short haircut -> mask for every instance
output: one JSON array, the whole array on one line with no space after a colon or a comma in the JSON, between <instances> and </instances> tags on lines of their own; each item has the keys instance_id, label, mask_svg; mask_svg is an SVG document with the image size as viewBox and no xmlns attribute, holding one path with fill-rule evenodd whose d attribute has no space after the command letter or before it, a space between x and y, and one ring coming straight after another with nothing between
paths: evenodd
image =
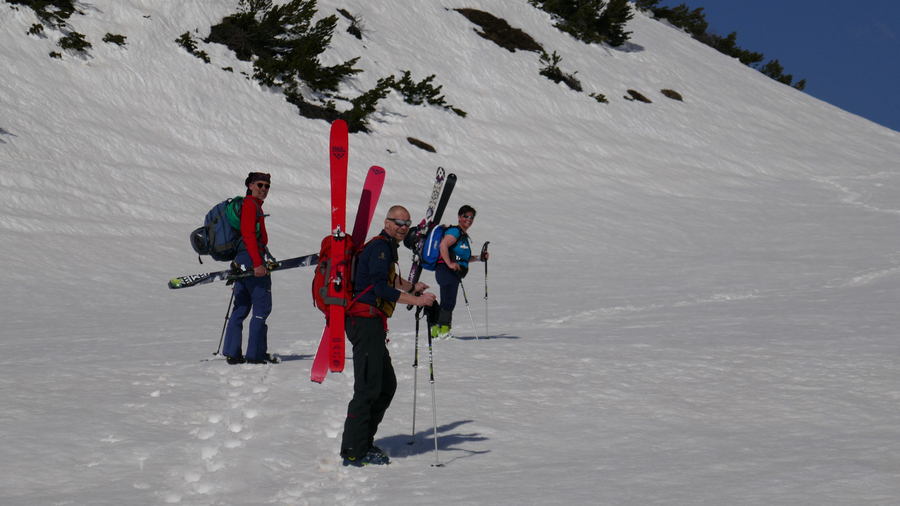
<instances>
[{"instance_id":1,"label":"short haircut","mask_svg":"<svg viewBox=\"0 0 900 506\"><path fill-rule=\"evenodd\" d=\"M386 214L386 219L390 219L389 217L397 211L401 210L405 211L408 216L410 214L406 208L404 206L400 205L393 205L388 211L387 216Z\"/></svg>"}]
</instances>

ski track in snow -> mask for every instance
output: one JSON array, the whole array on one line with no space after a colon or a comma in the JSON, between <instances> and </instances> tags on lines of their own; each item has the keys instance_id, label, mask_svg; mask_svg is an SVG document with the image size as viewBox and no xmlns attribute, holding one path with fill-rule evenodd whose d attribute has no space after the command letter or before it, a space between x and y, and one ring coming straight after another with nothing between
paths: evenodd
<instances>
[{"instance_id":1,"label":"ski track in snow","mask_svg":"<svg viewBox=\"0 0 900 506\"><path fill-rule=\"evenodd\" d=\"M870 211L900 215L900 209L894 208L885 208L881 206L896 204L896 190L900 185L897 174L886 172L881 172L867 175L851 177L844 177L838 176L830 177L812 178L836 189L845 196L841 199L844 203L859 206ZM878 203L873 202L875 194L883 194L891 199L885 202L878 201Z\"/></svg>"}]
</instances>

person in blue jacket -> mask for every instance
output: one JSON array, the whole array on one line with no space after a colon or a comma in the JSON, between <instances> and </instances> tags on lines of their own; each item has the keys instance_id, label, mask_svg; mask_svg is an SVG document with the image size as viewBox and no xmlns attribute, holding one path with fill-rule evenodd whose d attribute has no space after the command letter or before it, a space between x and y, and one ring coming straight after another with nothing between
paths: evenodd
<instances>
[{"instance_id":1,"label":"person in blue jacket","mask_svg":"<svg viewBox=\"0 0 900 506\"><path fill-rule=\"evenodd\" d=\"M390 460L381 449L374 445L374 437L395 392L397 384L396 377L386 345L388 321L398 303L419 306L431 306L436 298L434 294L424 292L429 286L421 282L414 285L400 276L397 268L399 244L408 233L411 224L409 212L403 206L394 206L389 210L381 233L366 243L359 255L354 276L353 302L347 310L346 333L352 347L354 375L354 394L348 406L340 452L345 466L382 465L389 464Z\"/></svg>"},{"instance_id":2,"label":"person in blue jacket","mask_svg":"<svg viewBox=\"0 0 900 506\"><path fill-rule=\"evenodd\" d=\"M474 262L479 260L478 256L472 254L471 246L467 232L472 225L476 215L476 211L472 206L464 205L458 211L458 225L447 228L440 243L440 257L435 268L435 278L440 287L440 313L436 325L431 326L431 335L436 338L451 339L452 315L456 305L459 286L462 278L466 276L470 262ZM484 257L480 261L487 261L487 251Z\"/></svg>"}]
</instances>

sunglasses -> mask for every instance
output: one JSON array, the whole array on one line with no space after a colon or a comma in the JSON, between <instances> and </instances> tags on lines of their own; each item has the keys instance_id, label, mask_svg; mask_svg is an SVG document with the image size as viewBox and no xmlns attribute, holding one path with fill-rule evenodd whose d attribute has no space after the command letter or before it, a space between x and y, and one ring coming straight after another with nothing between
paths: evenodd
<instances>
[{"instance_id":1,"label":"sunglasses","mask_svg":"<svg viewBox=\"0 0 900 506\"><path fill-rule=\"evenodd\" d=\"M270 188L270 184L265 183L261 182L257 182L256 185L258 189L264 189L262 188L268 189Z\"/></svg>"},{"instance_id":2,"label":"sunglasses","mask_svg":"<svg viewBox=\"0 0 900 506\"><path fill-rule=\"evenodd\" d=\"M410 227L412 223L412 221L408 220L395 219L387 218L388 221L391 221L400 227Z\"/></svg>"},{"instance_id":3,"label":"sunglasses","mask_svg":"<svg viewBox=\"0 0 900 506\"><path fill-rule=\"evenodd\" d=\"M469 220L470 221L474 220L475 215L466 215L464 216L460 216L461 219Z\"/></svg>"}]
</instances>

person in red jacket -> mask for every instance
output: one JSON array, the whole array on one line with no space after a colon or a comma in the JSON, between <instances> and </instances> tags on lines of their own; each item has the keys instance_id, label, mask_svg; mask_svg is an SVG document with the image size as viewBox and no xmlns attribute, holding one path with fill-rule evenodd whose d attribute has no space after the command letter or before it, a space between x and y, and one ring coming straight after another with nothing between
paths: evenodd
<instances>
[{"instance_id":1,"label":"person in red jacket","mask_svg":"<svg viewBox=\"0 0 900 506\"><path fill-rule=\"evenodd\" d=\"M247 190L241 209L241 230L242 242L234 262L245 269L252 269L254 275L237 279L234 284L234 307L226 329L224 340L223 353L229 364L251 363L256 364L274 363L278 361L267 352L267 329L266 320L272 309L271 278L264 260L269 256L267 246L268 240L262 206L270 188L270 173L251 172L245 180ZM250 324L246 355L241 352L243 322L252 310L253 316Z\"/></svg>"}]
</instances>

